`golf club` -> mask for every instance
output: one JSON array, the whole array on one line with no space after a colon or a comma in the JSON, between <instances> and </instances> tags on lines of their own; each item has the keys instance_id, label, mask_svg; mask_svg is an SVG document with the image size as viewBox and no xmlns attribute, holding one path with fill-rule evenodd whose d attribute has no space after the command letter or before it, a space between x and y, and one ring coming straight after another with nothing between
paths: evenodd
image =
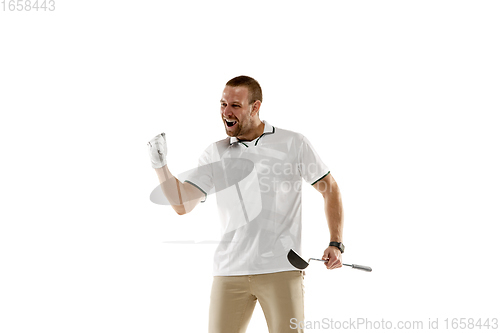
<instances>
[{"instance_id":1,"label":"golf club","mask_svg":"<svg viewBox=\"0 0 500 333\"><path fill-rule=\"evenodd\" d=\"M320 261L324 262L328 262L328 260L317 259L315 258L311 258L310 257L308 261L306 261L298 254L292 249L291 248L287 256L290 263L291 264L295 267L299 269L304 269L309 266L309 261L312 260ZM353 264L347 264L343 263L344 266L349 266L355 269L363 270L364 271L369 272L373 271L371 267Z\"/></svg>"}]
</instances>

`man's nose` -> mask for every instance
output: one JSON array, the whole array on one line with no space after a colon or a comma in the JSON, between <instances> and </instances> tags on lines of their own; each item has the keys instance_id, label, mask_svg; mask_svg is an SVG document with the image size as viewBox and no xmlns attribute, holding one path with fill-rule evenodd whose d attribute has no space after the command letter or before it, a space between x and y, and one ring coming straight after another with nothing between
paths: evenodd
<instances>
[{"instance_id":1,"label":"man's nose","mask_svg":"<svg viewBox=\"0 0 500 333\"><path fill-rule=\"evenodd\" d=\"M227 106L222 109L222 113L224 117L229 117L233 116L233 114L231 108L228 106Z\"/></svg>"}]
</instances>

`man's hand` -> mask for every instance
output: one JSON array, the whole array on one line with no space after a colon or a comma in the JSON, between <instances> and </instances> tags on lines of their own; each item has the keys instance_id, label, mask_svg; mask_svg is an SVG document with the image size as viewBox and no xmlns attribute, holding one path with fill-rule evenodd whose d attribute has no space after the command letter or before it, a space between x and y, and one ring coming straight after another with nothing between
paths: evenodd
<instances>
[{"instance_id":1,"label":"man's hand","mask_svg":"<svg viewBox=\"0 0 500 333\"><path fill-rule=\"evenodd\" d=\"M161 133L153 138L148 143L149 152L151 160L152 166L154 169L160 168L167 164L166 159L167 152L167 148L165 136L165 133Z\"/></svg>"},{"instance_id":2,"label":"man's hand","mask_svg":"<svg viewBox=\"0 0 500 333\"><path fill-rule=\"evenodd\" d=\"M338 268L342 267L342 259L340 250L337 247L333 246L329 246L324 252L324 254L322 258L323 260L327 260L329 261L324 263L327 269L331 269Z\"/></svg>"}]
</instances>

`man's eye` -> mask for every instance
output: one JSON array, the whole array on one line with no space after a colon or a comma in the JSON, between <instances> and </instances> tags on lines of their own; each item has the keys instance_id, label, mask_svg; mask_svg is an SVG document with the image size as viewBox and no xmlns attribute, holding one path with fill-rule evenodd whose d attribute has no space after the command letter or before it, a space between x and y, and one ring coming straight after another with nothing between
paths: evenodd
<instances>
[{"instance_id":1,"label":"man's eye","mask_svg":"<svg viewBox=\"0 0 500 333\"><path fill-rule=\"evenodd\" d=\"M239 105L234 105L233 103L233 107L239 107Z\"/></svg>"}]
</instances>

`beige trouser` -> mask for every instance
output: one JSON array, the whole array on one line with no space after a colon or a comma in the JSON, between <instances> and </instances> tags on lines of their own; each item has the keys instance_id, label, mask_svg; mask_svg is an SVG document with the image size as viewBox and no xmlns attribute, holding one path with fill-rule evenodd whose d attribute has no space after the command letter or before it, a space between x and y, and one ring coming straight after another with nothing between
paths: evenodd
<instances>
[{"instance_id":1,"label":"beige trouser","mask_svg":"<svg viewBox=\"0 0 500 333\"><path fill-rule=\"evenodd\" d=\"M304 332L296 324L304 321L304 271L289 271L265 274L230 276L214 276L210 300L209 319L209 333L244 333L248 325L256 303L258 299L263 310L270 333L297 332ZM293 329L289 326L298 327ZM296 319L291 322L292 317Z\"/></svg>"}]
</instances>

